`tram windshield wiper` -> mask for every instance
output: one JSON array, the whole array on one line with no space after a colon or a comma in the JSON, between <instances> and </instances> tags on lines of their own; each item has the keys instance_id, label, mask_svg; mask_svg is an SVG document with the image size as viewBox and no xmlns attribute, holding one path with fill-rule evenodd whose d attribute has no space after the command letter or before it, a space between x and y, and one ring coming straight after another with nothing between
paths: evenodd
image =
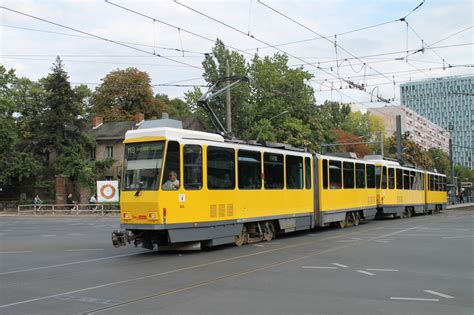
<instances>
[{"instance_id":1,"label":"tram windshield wiper","mask_svg":"<svg viewBox=\"0 0 474 315\"><path fill-rule=\"evenodd\" d=\"M144 185L143 181L139 181L138 183L138 187L139 186L137 191L135 192L134 196L139 196L142 189Z\"/></svg>"}]
</instances>

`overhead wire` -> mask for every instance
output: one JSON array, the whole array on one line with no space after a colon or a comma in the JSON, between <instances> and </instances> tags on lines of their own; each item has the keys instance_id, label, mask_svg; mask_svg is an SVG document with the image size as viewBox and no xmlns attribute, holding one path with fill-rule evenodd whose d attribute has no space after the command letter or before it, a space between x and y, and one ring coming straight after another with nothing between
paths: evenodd
<instances>
[{"instance_id":1,"label":"overhead wire","mask_svg":"<svg viewBox=\"0 0 474 315\"><path fill-rule=\"evenodd\" d=\"M175 3L188 9L196 13L227 27L245 36L251 37L253 39L265 45L272 46L272 45L260 39L253 35L249 35L243 31L229 24L208 15L178 1L179 0L174 0ZM291 57L301 61L306 65L309 65L321 70L325 73L335 77L337 76L328 71L324 70L319 67L293 55L286 51L280 48L274 46L273 45L274 49L279 51ZM345 79L341 80L348 83Z\"/></svg>"},{"instance_id":2,"label":"overhead wire","mask_svg":"<svg viewBox=\"0 0 474 315\"><path fill-rule=\"evenodd\" d=\"M176 29L181 30L181 31L200 38L211 42L216 43L216 40L210 38L199 34L197 33L169 23L150 16L148 15L126 7L115 3L109 0L105 0L105 2L109 4L117 7L126 11L130 12L148 19L153 20L157 22ZM233 50L238 51L247 55L254 55L245 51L232 46L227 45L227 47Z\"/></svg>"},{"instance_id":3,"label":"overhead wire","mask_svg":"<svg viewBox=\"0 0 474 315\"><path fill-rule=\"evenodd\" d=\"M71 27L55 22L42 18L29 14L16 10L4 6L0 6L0 8L8 11L12 12L34 19L47 23L63 28L67 29L86 35L94 37L98 39L131 49L156 56L156 57L160 58L180 64L201 70L203 70L202 68L188 63L173 59L174 58L165 57L159 54L155 54L145 50L125 44L117 42L117 41L100 36Z\"/></svg>"},{"instance_id":4,"label":"overhead wire","mask_svg":"<svg viewBox=\"0 0 474 315\"><path fill-rule=\"evenodd\" d=\"M88 36L73 34L44 30L34 28L30 28L15 26L10 25L0 24L0 27L4 27L23 30L38 32L46 33L65 36L88 39L97 40L102 40L91 36ZM145 44L131 42L125 41L117 41L116 42L135 46L153 48L160 49L164 50L177 51L181 52L181 49L177 48L169 47L156 46ZM183 52L205 55L205 52L201 52L186 50Z\"/></svg>"},{"instance_id":5,"label":"overhead wire","mask_svg":"<svg viewBox=\"0 0 474 315\"><path fill-rule=\"evenodd\" d=\"M340 45L328 38L328 36L324 36L318 32L285 14L263 2L262 0L257 0L257 2L261 4L265 7L276 13L281 16L289 20L303 28L323 38L331 43L331 44L335 45L348 54L362 63L363 62L360 58L356 56L346 49ZM372 67L367 63L367 67L376 72L378 72L378 70ZM386 78L389 80L390 82L390 78Z\"/></svg>"}]
</instances>

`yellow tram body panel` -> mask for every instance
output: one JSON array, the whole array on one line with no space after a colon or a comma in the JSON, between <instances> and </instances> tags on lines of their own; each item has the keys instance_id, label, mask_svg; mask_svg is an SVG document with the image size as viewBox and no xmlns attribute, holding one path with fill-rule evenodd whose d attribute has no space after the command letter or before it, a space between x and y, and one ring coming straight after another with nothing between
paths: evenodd
<instances>
[{"instance_id":1,"label":"yellow tram body panel","mask_svg":"<svg viewBox=\"0 0 474 315\"><path fill-rule=\"evenodd\" d=\"M347 210L356 210L368 208L374 208L377 206L376 199L376 188L367 188L367 184L364 188L344 188L344 179L341 174L341 183L336 187L331 187L331 184L324 185L323 180L324 176L319 176L318 180L319 182L319 211L323 213L328 212ZM337 161L362 164L367 165L364 161L349 159L339 158L331 156L321 156L318 160L318 174L323 175L324 172L323 161ZM330 182L329 166L326 175ZM354 172L354 178L358 175Z\"/></svg>"},{"instance_id":2,"label":"yellow tram body panel","mask_svg":"<svg viewBox=\"0 0 474 315\"><path fill-rule=\"evenodd\" d=\"M207 188L207 165L206 144L200 144L202 148L202 188L197 190L186 190L183 184L177 190L165 191L160 187L153 191L140 191L139 196L135 195L136 191L121 191L121 223L130 225L193 224L197 225L204 222L217 222L231 220L244 222L249 219L259 218L288 217L313 213L313 187L300 189L264 189L264 173L261 189L243 190L238 189L238 173L237 153L239 148L261 152L266 151L261 147L239 146L228 144L224 147L235 149L235 188L230 190L212 190ZM152 141L161 140L166 142L170 139L163 137L138 137L125 140L125 143L141 143L145 141ZM287 154L310 158L310 154L287 152ZM183 182L183 163L180 163L180 184ZM183 161L183 146L180 142L180 161ZM165 180L166 174L162 175L161 185ZM262 173L263 171L263 157L262 159ZM162 165L166 163L165 158Z\"/></svg>"},{"instance_id":3,"label":"yellow tram body panel","mask_svg":"<svg viewBox=\"0 0 474 315\"><path fill-rule=\"evenodd\" d=\"M440 205L447 204L448 199L447 194L447 187L446 189L447 178L444 174L440 174L431 172L426 172L425 182L426 192L426 204L428 205L435 204Z\"/></svg>"}]
</instances>

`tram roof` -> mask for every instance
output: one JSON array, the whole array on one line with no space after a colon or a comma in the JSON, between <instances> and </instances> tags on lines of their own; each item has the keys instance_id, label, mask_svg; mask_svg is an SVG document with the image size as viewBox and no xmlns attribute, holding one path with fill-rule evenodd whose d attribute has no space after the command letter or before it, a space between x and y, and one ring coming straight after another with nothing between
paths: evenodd
<instances>
[{"instance_id":1,"label":"tram roof","mask_svg":"<svg viewBox=\"0 0 474 315\"><path fill-rule=\"evenodd\" d=\"M217 134L191 130L173 128L165 127L159 127L155 128L151 128L132 130L127 131L125 135L126 140L130 139L139 138L148 138L163 137L169 140L181 140L186 139L191 140L204 140L216 142L224 142L224 138Z\"/></svg>"}]
</instances>

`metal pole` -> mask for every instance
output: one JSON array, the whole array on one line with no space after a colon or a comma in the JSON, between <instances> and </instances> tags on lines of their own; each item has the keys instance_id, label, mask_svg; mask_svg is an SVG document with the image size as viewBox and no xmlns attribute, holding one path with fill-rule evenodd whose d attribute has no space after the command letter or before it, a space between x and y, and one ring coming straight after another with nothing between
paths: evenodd
<instances>
[{"instance_id":1,"label":"metal pole","mask_svg":"<svg viewBox=\"0 0 474 315\"><path fill-rule=\"evenodd\" d=\"M227 132L230 133L232 132L232 126L231 107L231 96L230 89L227 89L226 92L226 116ZM229 62L230 61L226 60L226 77L230 77L230 71ZM226 81L226 85L228 85L231 83L228 81Z\"/></svg>"},{"instance_id":2,"label":"metal pole","mask_svg":"<svg viewBox=\"0 0 474 315\"><path fill-rule=\"evenodd\" d=\"M381 133L381 155L383 159L384 156L384 135L385 134Z\"/></svg>"},{"instance_id":3,"label":"metal pole","mask_svg":"<svg viewBox=\"0 0 474 315\"><path fill-rule=\"evenodd\" d=\"M451 184L454 184L454 168L453 155L452 140L450 136L449 141L449 150L450 168L450 178Z\"/></svg>"},{"instance_id":4,"label":"metal pole","mask_svg":"<svg viewBox=\"0 0 474 315\"><path fill-rule=\"evenodd\" d=\"M400 163L402 160L402 150L401 131L401 115L396 115L396 129L397 147L397 158Z\"/></svg>"}]
</instances>

